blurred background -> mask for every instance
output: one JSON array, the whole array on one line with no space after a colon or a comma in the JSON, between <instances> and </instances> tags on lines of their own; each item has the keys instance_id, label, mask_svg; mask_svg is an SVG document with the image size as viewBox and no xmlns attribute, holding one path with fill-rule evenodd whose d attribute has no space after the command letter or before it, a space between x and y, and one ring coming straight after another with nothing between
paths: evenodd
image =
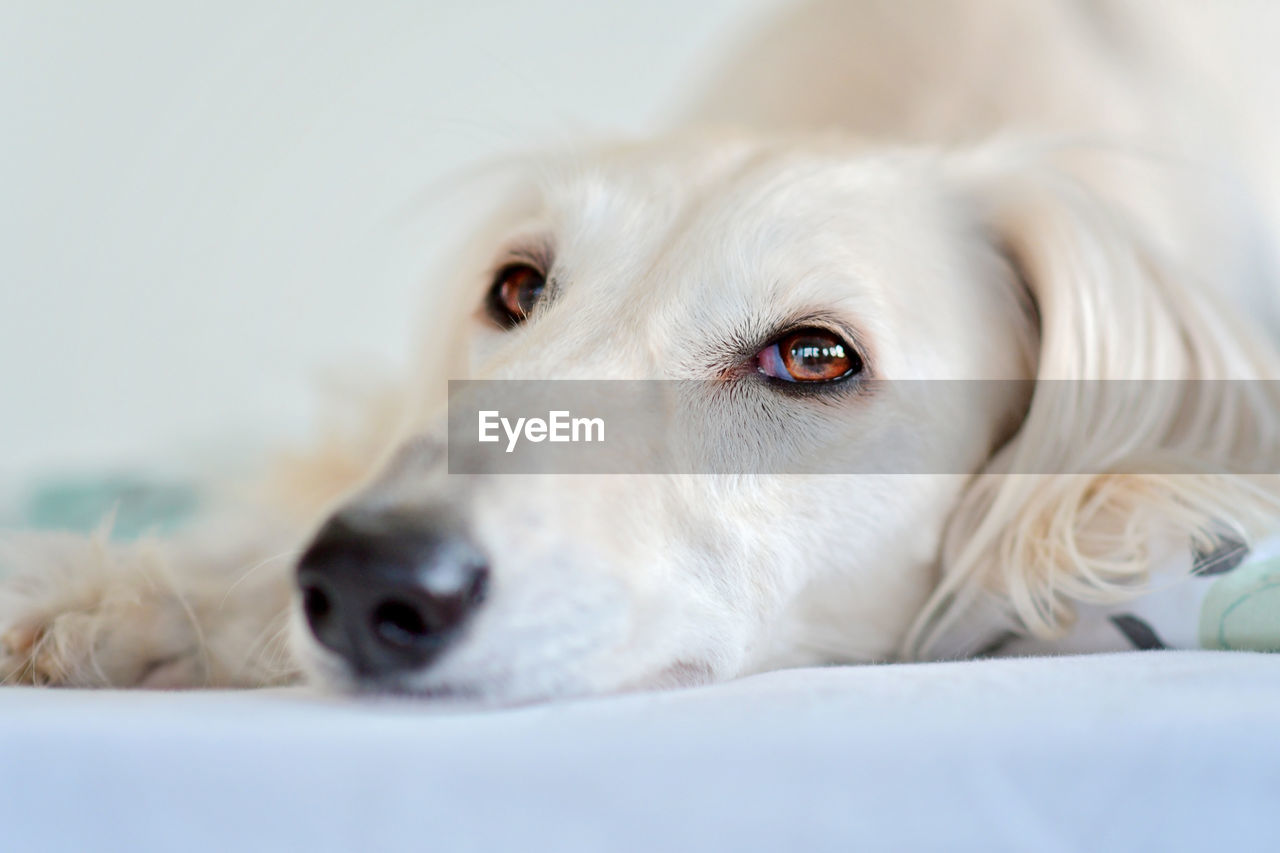
<instances>
[{"instance_id":1,"label":"blurred background","mask_svg":"<svg viewBox=\"0 0 1280 853\"><path fill-rule=\"evenodd\" d=\"M162 466L198 475L234 446L258 447L307 437L327 370L381 376L403 362L440 243L451 240L449 210L423 201L433 182L494 154L604 133L639 134L657 125L723 44L782 0L639 0L591 4L575 0L387 0L368 3L263 0L64 2L60 0L0 0L0 467L0 487L42 475Z\"/></svg>"}]
</instances>

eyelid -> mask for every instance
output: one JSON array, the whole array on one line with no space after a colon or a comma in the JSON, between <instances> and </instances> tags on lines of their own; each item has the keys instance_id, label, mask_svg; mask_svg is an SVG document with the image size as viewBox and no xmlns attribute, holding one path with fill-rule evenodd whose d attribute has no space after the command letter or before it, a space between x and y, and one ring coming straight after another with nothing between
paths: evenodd
<instances>
[{"instance_id":1,"label":"eyelid","mask_svg":"<svg viewBox=\"0 0 1280 853\"><path fill-rule=\"evenodd\" d=\"M525 235L512 238L506 241L497 254L495 262L489 271L489 279L493 278L505 268L513 265L526 264L534 267L549 277L554 260L554 253L550 239L542 236Z\"/></svg>"},{"instance_id":2,"label":"eyelid","mask_svg":"<svg viewBox=\"0 0 1280 853\"><path fill-rule=\"evenodd\" d=\"M535 251L517 250L510 253L501 265L500 269L512 266L525 265L532 267L545 274L549 272L550 260L546 253Z\"/></svg>"}]
</instances>

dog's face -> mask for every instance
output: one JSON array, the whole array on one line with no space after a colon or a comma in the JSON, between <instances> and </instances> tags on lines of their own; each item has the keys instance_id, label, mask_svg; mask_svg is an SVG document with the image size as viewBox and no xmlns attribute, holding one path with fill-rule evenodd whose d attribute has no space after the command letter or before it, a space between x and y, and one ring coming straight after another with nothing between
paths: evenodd
<instances>
[{"instance_id":1,"label":"dog's face","mask_svg":"<svg viewBox=\"0 0 1280 853\"><path fill-rule=\"evenodd\" d=\"M689 379L702 395L701 449L727 459L761 449L843 471L893 451L900 467L883 474L760 473L616 475L550 474L467 476L446 473L443 429L425 418L375 479L323 531L301 564L307 659L317 676L335 684L427 693L459 692L505 701L707 681L779 665L892 658L934 582L940 537L964 481L1010 433L1025 403L994 384L968 405L905 408L894 396L867 392L879 380L1018 379L1032 376L1034 333L1016 275L962 209L930 156L858 150L834 141L801 145L716 138L636 145L545 168L481 239L483 255L455 285L466 307L430 358L449 365L451 379Z\"/></svg>"}]
</instances>

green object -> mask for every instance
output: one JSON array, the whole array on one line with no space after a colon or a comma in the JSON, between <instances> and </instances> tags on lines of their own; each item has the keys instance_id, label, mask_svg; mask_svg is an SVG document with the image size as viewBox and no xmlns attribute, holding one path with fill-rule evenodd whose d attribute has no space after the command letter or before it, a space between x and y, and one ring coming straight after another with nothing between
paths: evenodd
<instances>
[{"instance_id":1,"label":"green object","mask_svg":"<svg viewBox=\"0 0 1280 853\"><path fill-rule=\"evenodd\" d=\"M1247 562L1219 578L1211 587L1203 603L1199 627L1200 644L1206 649L1280 652L1280 557L1251 563Z\"/></svg>"},{"instance_id":2,"label":"green object","mask_svg":"<svg viewBox=\"0 0 1280 853\"><path fill-rule=\"evenodd\" d=\"M151 533L161 534L170 532L179 527L193 515L200 505L199 495L193 487L179 484L156 482L133 476L113 476L104 478L71 478L48 481L33 488L21 505L19 523L23 526L36 529L55 529L89 532L96 530L105 522L113 519L110 529L112 539L127 540Z\"/></svg>"}]
</instances>

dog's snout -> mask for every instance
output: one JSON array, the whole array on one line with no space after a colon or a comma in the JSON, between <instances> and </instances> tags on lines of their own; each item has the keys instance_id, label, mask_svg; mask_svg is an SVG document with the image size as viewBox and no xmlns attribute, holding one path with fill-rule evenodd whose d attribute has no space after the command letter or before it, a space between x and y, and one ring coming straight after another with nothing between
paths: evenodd
<instances>
[{"instance_id":1,"label":"dog's snout","mask_svg":"<svg viewBox=\"0 0 1280 853\"><path fill-rule=\"evenodd\" d=\"M485 597L489 571L482 554L465 536L407 516L337 516L326 524L301 558L297 572L305 618L320 644L342 656L360 676L382 676L427 665L447 647Z\"/></svg>"}]
</instances>

